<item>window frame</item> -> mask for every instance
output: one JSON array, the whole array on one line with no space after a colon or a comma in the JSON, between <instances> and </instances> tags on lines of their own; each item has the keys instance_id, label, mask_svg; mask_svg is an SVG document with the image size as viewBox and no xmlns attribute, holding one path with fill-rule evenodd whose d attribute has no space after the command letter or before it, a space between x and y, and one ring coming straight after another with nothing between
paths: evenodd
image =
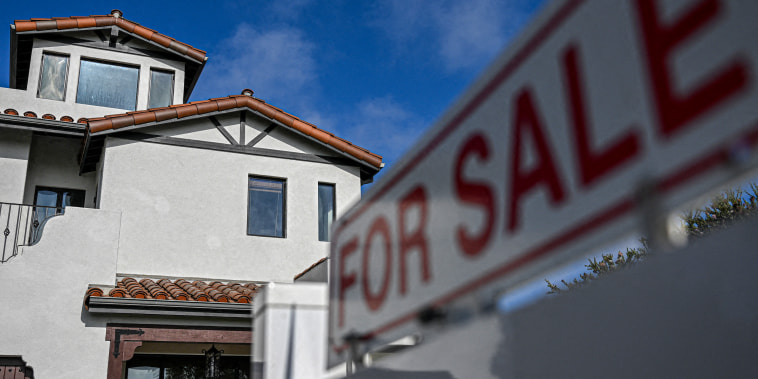
<instances>
[{"instance_id":1,"label":"window frame","mask_svg":"<svg viewBox=\"0 0 758 379\"><path fill-rule=\"evenodd\" d=\"M277 238L287 238L287 178L257 175L252 175L248 175L247 186L247 201L246 216L247 220L246 225L246 232L247 236ZM255 234L250 232L250 225L251 217L250 213L251 207L250 190L250 184L252 179L257 179L269 181L276 181L282 183L282 217L281 236L277 235Z\"/></svg>"},{"instance_id":2,"label":"window frame","mask_svg":"<svg viewBox=\"0 0 758 379\"><path fill-rule=\"evenodd\" d=\"M66 102L68 78L71 65L71 55L69 54L51 51L47 51L43 50L39 67L41 72L39 72L36 98L54 101L61 101ZM63 85L63 97L61 100L44 98L40 97L41 88L42 82L42 78L44 71L45 57L46 55L62 57L65 57L67 61L66 65L66 69L64 74Z\"/></svg>"},{"instance_id":3,"label":"window frame","mask_svg":"<svg viewBox=\"0 0 758 379\"><path fill-rule=\"evenodd\" d=\"M318 182L317 189L317 215L318 219L317 223L318 239L321 242L331 242L331 228L336 218L337 205L336 202L336 183L322 182ZM331 221L327 227L327 236L325 240L321 239L320 231L321 227L320 201L321 197L319 196L318 191L322 186L327 186L331 187L332 191L332 214Z\"/></svg>"},{"instance_id":4,"label":"window frame","mask_svg":"<svg viewBox=\"0 0 758 379\"><path fill-rule=\"evenodd\" d=\"M176 72L172 70L164 69L160 68L150 67L150 73L148 89L147 109L151 109L150 103L152 92L153 79L152 74L154 71L172 75L171 76L171 80L169 102L168 106L174 105L173 104L176 79ZM164 105L160 107L165 107Z\"/></svg>"},{"instance_id":5,"label":"window frame","mask_svg":"<svg viewBox=\"0 0 758 379\"><path fill-rule=\"evenodd\" d=\"M85 207L86 201L86 190L81 189L67 188L58 187L42 186L35 186L33 204L37 206L38 195L40 191L48 191L55 192L57 195L55 208L65 208L65 205L63 205L63 196L62 196L64 192L77 193L81 194L82 205L69 205L75 207Z\"/></svg>"},{"instance_id":6,"label":"window frame","mask_svg":"<svg viewBox=\"0 0 758 379\"><path fill-rule=\"evenodd\" d=\"M129 64L128 63L111 61L103 59L84 56L79 57L79 72L77 78L76 92L74 100L75 103L79 104L120 109L128 111L137 111L139 104L140 82L142 73L142 69L141 65ZM83 62L91 62L104 65L117 66L135 69L137 70L136 88L134 100L134 109L123 108L105 105L98 105L79 102L79 97Z\"/></svg>"}]
</instances>

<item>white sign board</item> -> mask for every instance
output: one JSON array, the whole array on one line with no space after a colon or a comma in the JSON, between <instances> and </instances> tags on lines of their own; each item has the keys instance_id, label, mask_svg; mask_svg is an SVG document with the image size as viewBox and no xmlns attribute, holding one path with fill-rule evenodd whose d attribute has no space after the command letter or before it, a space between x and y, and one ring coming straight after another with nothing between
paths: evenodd
<instances>
[{"instance_id":1,"label":"white sign board","mask_svg":"<svg viewBox=\"0 0 758 379\"><path fill-rule=\"evenodd\" d=\"M758 142L758 1L567 0L551 3L536 20L439 121L335 226L330 261L330 365L345 359L348 348L344 338L351 334L362 337L360 352L413 331L419 312L429 306L444 306L493 286L506 288L634 228L639 221L637 195L641 182L649 183L659 197L661 208L670 208L743 172L754 160L752 151Z\"/></svg>"}]
</instances>

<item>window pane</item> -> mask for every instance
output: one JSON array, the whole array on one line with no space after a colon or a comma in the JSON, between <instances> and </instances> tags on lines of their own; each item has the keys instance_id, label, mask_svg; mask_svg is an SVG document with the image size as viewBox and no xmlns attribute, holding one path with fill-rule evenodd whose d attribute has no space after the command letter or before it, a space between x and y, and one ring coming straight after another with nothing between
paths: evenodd
<instances>
[{"instance_id":1,"label":"window pane","mask_svg":"<svg viewBox=\"0 0 758 379\"><path fill-rule=\"evenodd\" d=\"M57 206L58 193L50 190L37 190L35 205L55 207Z\"/></svg>"},{"instance_id":2,"label":"window pane","mask_svg":"<svg viewBox=\"0 0 758 379\"><path fill-rule=\"evenodd\" d=\"M334 201L335 190L334 185L328 184L318 184L318 223L319 241L330 241L330 236L331 226L335 216L334 213L335 206Z\"/></svg>"},{"instance_id":3,"label":"window pane","mask_svg":"<svg viewBox=\"0 0 758 379\"><path fill-rule=\"evenodd\" d=\"M265 236L284 237L284 218L285 220L284 207L285 183L283 180L255 178L249 178L248 234L254 235Z\"/></svg>"},{"instance_id":4,"label":"window pane","mask_svg":"<svg viewBox=\"0 0 758 379\"><path fill-rule=\"evenodd\" d=\"M127 369L127 379L160 379L160 367L140 366L142 367L131 367Z\"/></svg>"},{"instance_id":5,"label":"window pane","mask_svg":"<svg viewBox=\"0 0 758 379\"><path fill-rule=\"evenodd\" d=\"M65 98L66 78L68 63L68 57L48 54L44 54L42 62L41 72L38 97L40 98L63 101Z\"/></svg>"},{"instance_id":6,"label":"window pane","mask_svg":"<svg viewBox=\"0 0 758 379\"><path fill-rule=\"evenodd\" d=\"M80 190L75 190L71 191L67 190L63 192L63 196L62 207L72 206L79 207L84 207L84 192Z\"/></svg>"},{"instance_id":7,"label":"window pane","mask_svg":"<svg viewBox=\"0 0 758 379\"><path fill-rule=\"evenodd\" d=\"M163 107L168 106L172 104L173 86L173 80L174 76L173 73L151 70L151 76L149 100L148 108Z\"/></svg>"},{"instance_id":8,"label":"window pane","mask_svg":"<svg viewBox=\"0 0 758 379\"><path fill-rule=\"evenodd\" d=\"M137 91L139 68L81 60L79 80L76 102L78 103L101 106L130 110L136 110Z\"/></svg>"}]
</instances>

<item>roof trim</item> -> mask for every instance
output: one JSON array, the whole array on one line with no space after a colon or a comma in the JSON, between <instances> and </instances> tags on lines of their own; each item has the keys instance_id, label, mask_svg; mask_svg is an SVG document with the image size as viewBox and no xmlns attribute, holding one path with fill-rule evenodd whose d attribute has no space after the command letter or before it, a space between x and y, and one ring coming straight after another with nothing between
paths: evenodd
<instances>
[{"instance_id":1,"label":"roof trim","mask_svg":"<svg viewBox=\"0 0 758 379\"><path fill-rule=\"evenodd\" d=\"M383 167L382 157L352 143L323 130L261 100L248 95L234 95L226 97L170 106L107 116L99 118L92 118L87 121L87 137L114 133L122 128L143 125L155 125L168 120L173 120L198 115L213 115L223 111L248 109L263 116L304 134L322 143L368 164L378 171ZM136 128L128 128L132 131Z\"/></svg>"},{"instance_id":2,"label":"roof trim","mask_svg":"<svg viewBox=\"0 0 758 379\"><path fill-rule=\"evenodd\" d=\"M114 11L119 17L113 14L109 15L74 16L70 17L52 18L37 18L30 20L15 20L13 26L16 33L21 34L28 32L51 31L58 31L76 29L85 29L99 27L116 26L126 32L140 37L146 40L168 49L202 64L207 59L206 52L145 27L137 23L124 18Z\"/></svg>"},{"instance_id":3,"label":"roof trim","mask_svg":"<svg viewBox=\"0 0 758 379\"><path fill-rule=\"evenodd\" d=\"M106 297L94 296L86 296L85 301L85 306L90 313L99 314L145 316L151 316L206 317L233 319L252 319L252 303L236 303L210 302L179 300L168 300Z\"/></svg>"},{"instance_id":4,"label":"roof trim","mask_svg":"<svg viewBox=\"0 0 758 379\"><path fill-rule=\"evenodd\" d=\"M322 263L328 260L329 259L328 255L327 257L322 258L300 273L294 276L293 280L298 280L299 278L303 276Z\"/></svg>"},{"instance_id":5,"label":"roof trim","mask_svg":"<svg viewBox=\"0 0 758 379\"><path fill-rule=\"evenodd\" d=\"M86 131L85 125L66 121L60 121L26 116L7 114L0 114L0 127L7 127L17 129L28 130L60 135L64 135L80 137L84 136Z\"/></svg>"}]
</instances>

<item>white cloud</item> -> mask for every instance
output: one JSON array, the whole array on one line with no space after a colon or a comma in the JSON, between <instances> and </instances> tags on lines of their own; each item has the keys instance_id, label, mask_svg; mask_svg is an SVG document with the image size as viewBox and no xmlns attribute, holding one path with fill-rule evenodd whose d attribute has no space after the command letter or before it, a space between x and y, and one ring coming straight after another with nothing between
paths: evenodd
<instances>
[{"instance_id":1,"label":"white cloud","mask_svg":"<svg viewBox=\"0 0 758 379\"><path fill-rule=\"evenodd\" d=\"M395 161L413 145L426 127L427 123L418 116L407 110L390 96L362 100L357 106L355 110L344 123L348 127L341 136L361 146L370 146L373 152L383 155L385 163Z\"/></svg>"},{"instance_id":2,"label":"white cloud","mask_svg":"<svg viewBox=\"0 0 758 379\"><path fill-rule=\"evenodd\" d=\"M454 0L416 1L394 0L377 7L378 15L376 25L386 33L395 43L402 55L412 51L436 56L448 72L479 68L488 63L528 18L528 12L515 6L511 3L498 0L474 0L460 1Z\"/></svg>"},{"instance_id":3,"label":"white cloud","mask_svg":"<svg viewBox=\"0 0 758 379\"><path fill-rule=\"evenodd\" d=\"M251 88L257 96L272 102L295 95L299 96L318 85L317 70L316 63L313 56L315 47L299 29L287 27L259 31L247 24L240 24L231 37L220 42L217 48L213 49L201 81L198 86L204 89L198 92L218 94L216 96L226 96L240 93L243 88Z\"/></svg>"}]
</instances>

